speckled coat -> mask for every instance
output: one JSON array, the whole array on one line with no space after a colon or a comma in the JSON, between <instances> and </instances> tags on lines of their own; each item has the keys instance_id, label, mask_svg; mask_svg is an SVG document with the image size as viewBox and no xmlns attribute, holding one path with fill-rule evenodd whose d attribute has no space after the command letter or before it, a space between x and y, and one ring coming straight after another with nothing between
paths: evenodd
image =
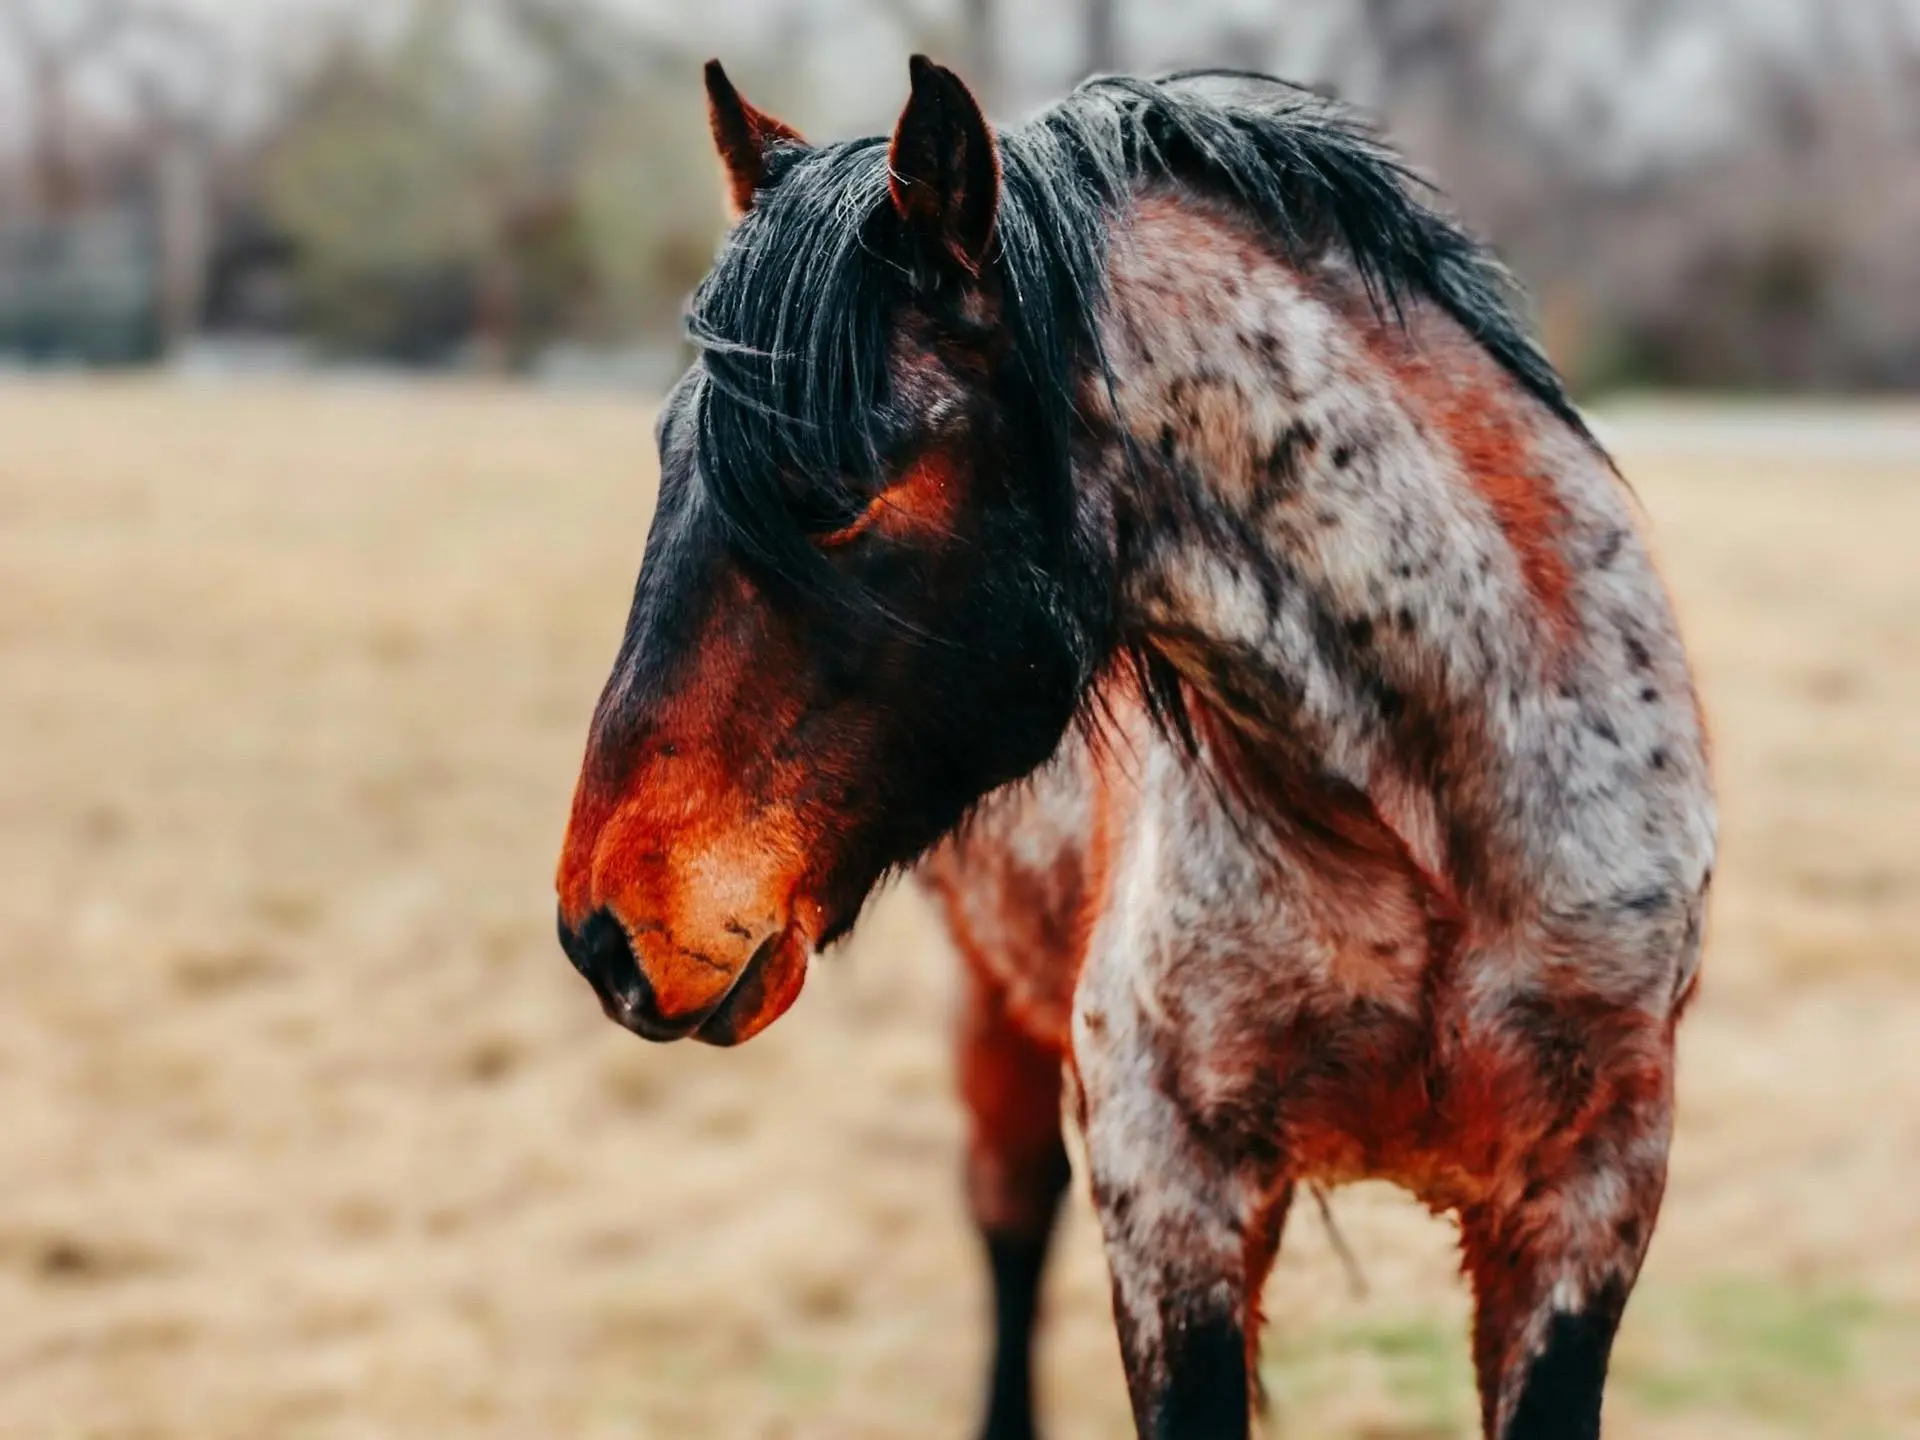
<instances>
[{"instance_id":1,"label":"speckled coat","mask_svg":"<svg viewBox=\"0 0 1920 1440\"><path fill-rule=\"evenodd\" d=\"M1123 554L1124 621L1133 639L1170 658L1193 702L1195 750L1148 723L1135 687L1116 677L1092 742L1077 734L1043 773L1001 795L922 868L969 967L960 1074L972 1119L969 1194L988 1234L1043 1241L1065 1173L1058 1130L1061 1061L1071 1069L1129 1357L1170 1383L1242 1341L1216 1320L1253 1312L1295 1182L1387 1178L1458 1218L1478 1310L1473 1344L1490 1435L1571 1435L1563 1391L1597 1390L1612 1331L1644 1256L1662 1194L1672 1119L1675 1024L1695 984L1716 834L1705 734L1670 605L1652 566L1631 491L1599 452L1527 397L1451 319L1418 308L1404 329L1378 321L1337 259L1308 274L1283 261L1229 213L1145 196L1114 256L1107 344L1133 446L1122 445L1105 393L1089 389L1088 504L1107 487L1136 487L1133 509L1155 516Z\"/></svg>"}]
</instances>

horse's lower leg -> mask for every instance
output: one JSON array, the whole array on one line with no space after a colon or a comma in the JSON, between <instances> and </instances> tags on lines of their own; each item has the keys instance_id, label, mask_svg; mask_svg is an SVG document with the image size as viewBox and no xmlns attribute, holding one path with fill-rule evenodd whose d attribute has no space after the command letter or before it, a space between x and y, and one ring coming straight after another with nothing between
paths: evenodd
<instances>
[{"instance_id":1,"label":"horse's lower leg","mask_svg":"<svg viewBox=\"0 0 1920 1440\"><path fill-rule=\"evenodd\" d=\"M995 1334L983 1440L1031 1440L1035 1434L1031 1372L1033 1336L1047 1252L1059 1202L1070 1176L1061 1133L1061 1061L1020 1033L1006 1013L1000 996L983 982L970 976L959 1044L959 1076L969 1121L966 1169L969 1205L985 1244L993 1288Z\"/></svg>"},{"instance_id":2,"label":"horse's lower leg","mask_svg":"<svg viewBox=\"0 0 1920 1440\"><path fill-rule=\"evenodd\" d=\"M1160 1086L1144 1055L1115 1054L1105 1043L1082 1045L1076 1032L1076 1054L1085 1093L1088 1164L1112 1277L1115 1314L1138 1435L1144 1440L1246 1440L1250 1430L1252 1268L1263 1270L1270 1255L1259 1190L1194 1134L1189 1119ZM1126 1042L1109 1030L1101 1042Z\"/></svg>"},{"instance_id":3,"label":"horse's lower leg","mask_svg":"<svg viewBox=\"0 0 1920 1440\"><path fill-rule=\"evenodd\" d=\"M1253 1390L1254 1406L1263 1417L1269 1414L1270 1397L1262 1378L1259 1364L1264 1317L1262 1291L1278 1254L1295 1193L1296 1186L1289 1181L1278 1193L1260 1224L1253 1227L1248 1240L1246 1268L1246 1334L1247 1367Z\"/></svg>"},{"instance_id":4,"label":"horse's lower leg","mask_svg":"<svg viewBox=\"0 0 1920 1440\"><path fill-rule=\"evenodd\" d=\"M1251 1362L1248 1252L1230 1178L1198 1169L1182 1170L1172 1160L1130 1177L1124 1166L1104 1167L1089 1137L1092 1177L1112 1274L1115 1314L1138 1434L1144 1440L1246 1440L1250 1427Z\"/></svg>"},{"instance_id":5,"label":"horse's lower leg","mask_svg":"<svg viewBox=\"0 0 1920 1440\"><path fill-rule=\"evenodd\" d=\"M1650 1239L1664 1184L1666 1140L1664 1115L1634 1124L1635 1134L1581 1147L1589 1155L1603 1155L1602 1168L1585 1167L1570 1176L1541 1176L1528 1186L1523 1198L1504 1212L1485 1206L1462 1214L1462 1236L1476 1300L1474 1351L1486 1435L1492 1440L1600 1440L1603 1392L1613 1340Z\"/></svg>"}]
</instances>

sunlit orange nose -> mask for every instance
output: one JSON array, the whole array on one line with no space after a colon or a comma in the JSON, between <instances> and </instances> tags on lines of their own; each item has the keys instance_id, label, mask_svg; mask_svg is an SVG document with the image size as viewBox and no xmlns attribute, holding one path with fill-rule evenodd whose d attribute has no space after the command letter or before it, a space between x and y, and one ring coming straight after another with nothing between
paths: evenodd
<instances>
[{"instance_id":1,"label":"sunlit orange nose","mask_svg":"<svg viewBox=\"0 0 1920 1440\"><path fill-rule=\"evenodd\" d=\"M561 942L614 1021L652 1041L695 1035L723 1043L753 1033L797 995L815 939L823 931L818 907L804 895L808 839L784 807L714 785L690 787L688 765L655 764L620 798L603 797L582 782L557 873Z\"/></svg>"}]
</instances>

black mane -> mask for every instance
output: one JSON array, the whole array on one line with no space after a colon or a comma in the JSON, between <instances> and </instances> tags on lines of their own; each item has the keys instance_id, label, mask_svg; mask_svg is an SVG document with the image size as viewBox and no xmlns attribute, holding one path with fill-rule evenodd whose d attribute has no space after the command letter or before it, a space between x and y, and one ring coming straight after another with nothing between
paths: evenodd
<instances>
[{"instance_id":1,"label":"black mane","mask_svg":"<svg viewBox=\"0 0 1920 1440\"><path fill-rule=\"evenodd\" d=\"M1331 240L1347 251L1380 313L1397 318L1408 299L1426 300L1452 316L1531 394L1579 434L1593 440L1525 322L1517 284L1487 248L1419 196L1425 187L1352 109L1268 76L1207 70L1151 81L1112 77L1090 81L1027 123L998 132L1004 184L993 259L1014 361L1026 375L1042 424L1053 513L1066 513L1074 380L1087 364L1102 365L1096 330L1105 296L1106 244L1113 216L1143 184L1162 180L1232 199L1303 263ZM808 535L845 523L864 501L905 419L892 408L887 371L891 323L899 303L932 283L888 202L887 141L869 138L822 147L778 150L756 205L730 236L689 309L689 335L702 354L694 392L700 468L711 495L744 546L794 579L820 573L821 560Z\"/></svg>"}]
</instances>

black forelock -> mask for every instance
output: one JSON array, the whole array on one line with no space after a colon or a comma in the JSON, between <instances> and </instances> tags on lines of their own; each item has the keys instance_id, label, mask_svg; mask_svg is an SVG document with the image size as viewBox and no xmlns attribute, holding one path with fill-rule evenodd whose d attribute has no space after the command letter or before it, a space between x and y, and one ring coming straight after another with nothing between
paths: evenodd
<instances>
[{"instance_id":1,"label":"black forelock","mask_svg":"<svg viewBox=\"0 0 1920 1440\"><path fill-rule=\"evenodd\" d=\"M1458 321L1532 396L1597 447L1527 325L1517 285L1491 251L1423 198L1426 188L1353 109L1264 74L1206 70L1155 80L1096 78L1024 124L998 131L1003 185L991 266L1013 362L1038 424L1040 513L1071 515L1069 458L1076 376L1103 363L1096 330L1106 291L1107 242L1114 218L1143 184L1164 182L1231 199L1303 264L1330 241L1346 250L1379 312L1397 319L1410 299L1434 304ZM896 219L888 196L887 141L877 137L811 149L785 148L774 154L767 187L729 237L689 308L689 335L701 354L694 399L699 464L706 486L739 541L762 560L794 579L822 579L825 568L809 535L846 522L864 501L901 423L889 390L890 335L903 300L937 304L926 260Z\"/></svg>"}]
</instances>

